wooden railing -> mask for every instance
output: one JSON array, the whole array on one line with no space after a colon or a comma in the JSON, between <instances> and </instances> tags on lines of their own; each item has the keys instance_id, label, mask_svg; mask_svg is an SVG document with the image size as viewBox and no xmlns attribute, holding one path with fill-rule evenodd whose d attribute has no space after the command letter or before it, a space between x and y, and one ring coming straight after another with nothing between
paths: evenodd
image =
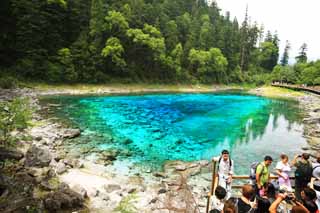
<instances>
[{"instance_id":1,"label":"wooden railing","mask_svg":"<svg viewBox=\"0 0 320 213\"><path fill-rule=\"evenodd\" d=\"M210 205L210 199L214 192L216 185L217 181L216 170L216 161L213 161L212 168L212 179L210 192L208 193L207 200L206 213L210 212L209 211ZM234 180L251 180L251 178L247 175L235 175L231 178ZM233 189L237 189L242 188L243 185L233 185L231 186ZM278 176L272 175L270 175L270 179L278 179ZM289 177L290 180L294 180L296 178L292 177Z\"/></svg>"},{"instance_id":2,"label":"wooden railing","mask_svg":"<svg viewBox=\"0 0 320 213\"><path fill-rule=\"evenodd\" d=\"M295 85L279 83L273 83L272 86L280 87L296 90L301 91L305 91L320 95L320 87L311 87L300 85Z\"/></svg>"}]
</instances>

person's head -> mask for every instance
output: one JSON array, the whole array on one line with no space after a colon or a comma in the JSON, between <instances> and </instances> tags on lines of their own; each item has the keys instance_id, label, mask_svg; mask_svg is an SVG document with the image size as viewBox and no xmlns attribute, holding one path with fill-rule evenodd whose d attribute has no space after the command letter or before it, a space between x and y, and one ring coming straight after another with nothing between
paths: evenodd
<instances>
[{"instance_id":1,"label":"person's head","mask_svg":"<svg viewBox=\"0 0 320 213\"><path fill-rule=\"evenodd\" d=\"M301 192L301 197L303 201L310 201L315 200L317 196L316 197L316 192L312 189L309 187L305 187Z\"/></svg>"},{"instance_id":2,"label":"person's head","mask_svg":"<svg viewBox=\"0 0 320 213\"><path fill-rule=\"evenodd\" d=\"M267 213L269 212L269 208L271 204L269 200L268 199L260 198L256 200L258 201L257 204L257 209L259 213Z\"/></svg>"},{"instance_id":3,"label":"person's head","mask_svg":"<svg viewBox=\"0 0 320 213\"><path fill-rule=\"evenodd\" d=\"M281 161L286 164L288 161L288 156L285 154L281 154L280 157Z\"/></svg>"},{"instance_id":4,"label":"person's head","mask_svg":"<svg viewBox=\"0 0 320 213\"><path fill-rule=\"evenodd\" d=\"M267 155L267 156L264 157L264 161L266 166L270 166L273 160L272 157Z\"/></svg>"},{"instance_id":5,"label":"person's head","mask_svg":"<svg viewBox=\"0 0 320 213\"><path fill-rule=\"evenodd\" d=\"M307 211L302 207L298 205L296 205L292 207L292 211L290 212L295 213L308 213L308 211Z\"/></svg>"},{"instance_id":6,"label":"person's head","mask_svg":"<svg viewBox=\"0 0 320 213\"><path fill-rule=\"evenodd\" d=\"M223 212L226 213L236 213L237 211L236 206L234 200L230 199L228 199L224 204Z\"/></svg>"},{"instance_id":7,"label":"person's head","mask_svg":"<svg viewBox=\"0 0 320 213\"><path fill-rule=\"evenodd\" d=\"M252 185L248 184L244 184L246 185L243 185L242 190L242 194L245 198L250 199L254 196L255 192L255 191Z\"/></svg>"},{"instance_id":8,"label":"person's head","mask_svg":"<svg viewBox=\"0 0 320 213\"><path fill-rule=\"evenodd\" d=\"M227 160L229 159L229 151L227 150L222 150L221 155L222 155L222 159L226 161Z\"/></svg>"},{"instance_id":9,"label":"person's head","mask_svg":"<svg viewBox=\"0 0 320 213\"><path fill-rule=\"evenodd\" d=\"M271 183L267 183L266 190L266 196L269 198L275 198L276 193L276 189L274 185Z\"/></svg>"},{"instance_id":10,"label":"person's head","mask_svg":"<svg viewBox=\"0 0 320 213\"><path fill-rule=\"evenodd\" d=\"M307 160L310 158L310 154L306 153L303 153L302 155L302 159Z\"/></svg>"},{"instance_id":11,"label":"person's head","mask_svg":"<svg viewBox=\"0 0 320 213\"><path fill-rule=\"evenodd\" d=\"M212 211L211 209L209 213L221 213L221 211L217 209L213 209Z\"/></svg>"},{"instance_id":12,"label":"person's head","mask_svg":"<svg viewBox=\"0 0 320 213\"><path fill-rule=\"evenodd\" d=\"M227 193L225 189L226 188L220 187L222 186L217 186L215 190L215 197L216 195L217 199L222 200L224 199Z\"/></svg>"}]
</instances>

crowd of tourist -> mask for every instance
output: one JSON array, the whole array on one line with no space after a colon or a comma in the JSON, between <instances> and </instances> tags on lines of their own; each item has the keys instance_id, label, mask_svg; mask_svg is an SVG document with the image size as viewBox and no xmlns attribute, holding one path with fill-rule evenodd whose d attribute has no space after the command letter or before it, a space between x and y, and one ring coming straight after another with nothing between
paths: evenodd
<instances>
[{"instance_id":1,"label":"crowd of tourist","mask_svg":"<svg viewBox=\"0 0 320 213\"><path fill-rule=\"evenodd\" d=\"M210 213L215 213L219 212L228 213L262 213L269 212L273 213L284 212L314 213L319 212L320 206L320 152L314 162L311 161L309 153L304 153L300 155L296 155L290 163L287 154L280 154L280 161L276 164L274 173L278 176L277 180L271 180L270 175L271 171L270 167L274 159L270 156L265 156L262 162L253 163L250 168L250 182L242 186L241 196L232 197L231 185L233 180L234 170L234 162L230 157L228 150L223 150L220 156L213 158L217 165L217 177L218 183L211 198L211 202ZM294 185L291 185L290 175L294 171Z\"/></svg>"}]
</instances>

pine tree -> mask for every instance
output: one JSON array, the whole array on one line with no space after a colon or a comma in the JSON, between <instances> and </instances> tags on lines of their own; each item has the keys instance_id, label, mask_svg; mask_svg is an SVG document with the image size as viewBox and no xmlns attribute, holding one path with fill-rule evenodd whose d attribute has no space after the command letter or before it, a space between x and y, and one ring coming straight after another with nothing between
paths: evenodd
<instances>
[{"instance_id":1,"label":"pine tree","mask_svg":"<svg viewBox=\"0 0 320 213\"><path fill-rule=\"evenodd\" d=\"M289 51L291 47L291 46L288 40L287 39L286 44L283 55L280 61L280 63L283 67L284 66L288 65L289 59Z\"/></svg>"},{"instance_id":2,"label":"pine tree","mask_svg":"<svg viewBox=\"0 0 320 213\"><path fill-rule=\"evenodd\" d=\"M307 44L305 43L304 42L300 48L300 51L298 56L295 58L298 64L299 63L306 63L307 61L307 52L306 54L307 48Z\"/></svg>"}]
</instances>

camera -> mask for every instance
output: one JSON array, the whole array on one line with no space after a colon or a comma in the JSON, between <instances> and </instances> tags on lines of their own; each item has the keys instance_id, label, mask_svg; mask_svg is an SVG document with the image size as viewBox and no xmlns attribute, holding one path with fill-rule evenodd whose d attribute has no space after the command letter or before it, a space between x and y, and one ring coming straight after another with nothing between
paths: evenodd
<instances>
[{"instance_id":1,"label":"camera","mask_svg":"<svg viewBox=\"0 0 320 213\"><path fill-rule=\"evenodd\" d=\"M284 200L287 202L294 201L295 199L295 197L293 193L288 191L286 190L288 189L281 189L280 188L279 193L283 193L281 194L286 193L287 194L286 198Z\"/></svg>"}]
</instances>

